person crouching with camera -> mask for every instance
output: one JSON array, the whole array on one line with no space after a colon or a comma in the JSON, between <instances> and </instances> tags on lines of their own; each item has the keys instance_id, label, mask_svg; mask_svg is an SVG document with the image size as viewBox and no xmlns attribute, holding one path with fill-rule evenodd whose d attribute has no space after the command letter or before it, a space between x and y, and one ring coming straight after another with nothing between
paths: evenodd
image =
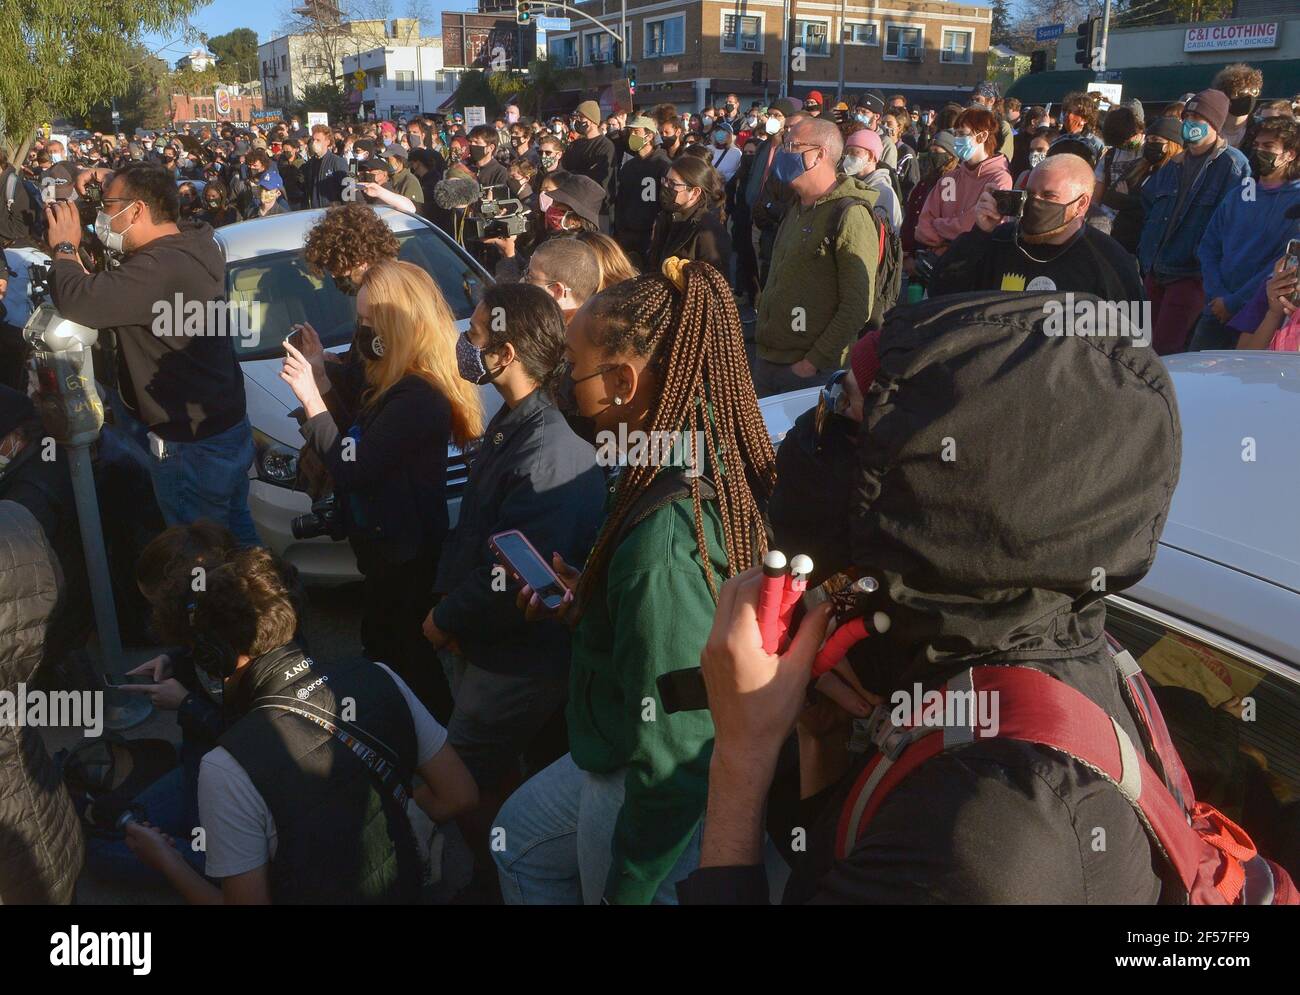
<instances>
[{"instance_id":1,"label":"person crouching with camera","mask_svg":"<svg viewBox=\"0 0 1300 995\"><path fill-rule=\"evenodd\" d=\"M367 268L356 301L358 329L354 340L363 358L366 387L354 423L337 423L324 402L309 359L288 340L281 378L292 388L307 417L301 428L307 447L322 459L333 479L343 530L354 550L364 581L361 637L367 657L390 664L442 722L451 712L450 693L433 649L420 629L432 605L433 582L439 554L449 523L446 500L446 462L449 442L462 448L482 434L483 415L477 388L458 376L454 317L434 280L416 265L390 259Z\"/></svg>"},{"instance_id":2,"label":"person crouching with camera","mask_svg":"<svg viewBox=\"0 0 1300 995\"><path fill-rule=\"evenodd\" d=\"M127 843L143 862L160 871L191 904L362 904L412 902L418 898L422 878L421 855L406 809L411 799L435 822L443 822L477 804L475 784L439 725L402 681L385 666L359 661L322 666L306 656L293 639L298 619L279 566L269 551L246 550L208 572L204 591L194 592L185 576L158 617L164 635L189 647L195 665L222 684L223 709L231 724L201 763L198 786L200 824L205 830L205 873L221 885L207 881L181 857L176 843L145 822L126 827Z\"/></svg>"}]
</instances>

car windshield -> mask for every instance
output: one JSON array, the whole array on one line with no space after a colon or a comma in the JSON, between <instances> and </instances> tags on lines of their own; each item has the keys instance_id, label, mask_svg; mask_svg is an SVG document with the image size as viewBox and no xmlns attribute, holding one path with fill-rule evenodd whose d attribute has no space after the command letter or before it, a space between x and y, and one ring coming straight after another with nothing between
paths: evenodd
<instances>
[{"instance_id":1,"label":"car windshield","mask_svg":"<svg viewBox=\"0 0 1300 995\"><path fill-rule=\"evenodd\" d=\"M300 251L254 257L231 265L226 275L229 303L248 307L250 316L255 314L258 334L234 338L238 358L242 361L283 356L282 342L293 325L304 322L312 324L326 346L342 345L351 339L355 325L355 298L341 293L329 275L312 275ZM399 258L418 265L432 276L457 320L470 318L483 288L480 274L429 228L394 233L399 240Z\"/></svg>"}]
</instances>

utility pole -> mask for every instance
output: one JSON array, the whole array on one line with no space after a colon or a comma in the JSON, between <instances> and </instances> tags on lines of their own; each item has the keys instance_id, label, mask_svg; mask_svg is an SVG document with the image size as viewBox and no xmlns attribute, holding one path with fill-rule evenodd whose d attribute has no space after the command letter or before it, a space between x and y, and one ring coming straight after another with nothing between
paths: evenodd
<instances>
[{"instance_id":1,"label":"utility pole","mask_svg":"<svg viewBox=\"0 0 1300 995\"><path fill-rule=\"evenodd\" d=\"M782 40L781 51L782 61L779 91L779 98L785 98L788 94L789 79L790 43L789 31L791 11L791 0L784 0L782 22Z\"/></svg>"},{"instance_id":2,"label":"utility pole","mask_svg":"<svg viewBox=\"0 0 1300 995\"><path fill-rule=\"evenodd\" d=\"M839 58L837 96L837 103L844 99L845 76L845 30L846 0L840 0L839 28L838 37Z\"/></svg>"},{"instance_id":3,"label":"utility pole","mask_svg":"<svg viewBox=\"0 0 1300 995\"><path fill-rule=\"evenodd\" d=\"M1096 70L1098 81L1103 81L1107 62L1108 38L1112 4L1112 0L1105 0L1102 20L1100 40L1101 58Z\"/></svg>"}]
</instances>

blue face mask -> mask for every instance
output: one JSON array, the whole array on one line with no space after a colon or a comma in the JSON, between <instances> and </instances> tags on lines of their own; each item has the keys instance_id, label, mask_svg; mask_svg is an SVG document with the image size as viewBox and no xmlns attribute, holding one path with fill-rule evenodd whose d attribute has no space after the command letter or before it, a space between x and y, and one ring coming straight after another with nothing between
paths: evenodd
<instances>
[{"instance_id":1,"label":"blue face mask","mask_svg":"<svg viewBox=\"0 0 1300 995\"><path fill-rule=\"evenodd\" d=\"M855 120L860 123L869 127L871 126L872 122L871 115L863 113L854 115Z\"/></svg>"},{"instance_id":2,"label":"blue face mask","mask_svg":"<svg viewBox=\"0 0 1300 995\"><path fill-rule=\"evenodd\" d=\"M954 151L958 159L962 161L968 161L975 151L976 146L973 136L965 135L960 135L955 137L954 142Z\"/></svg>"},{"instance_id":3,"label":"blue face mask","mask_svg":"<svg viewBox=\"0 0 1300 995\"><path fill-rule=\"evenodd\" d=\"M1190 120L1183 120L1181 131L1184 144L1195 144L1205 139L1209 133L1209 125L1202 122Z\"/></svg>"},{"instance_id":4,"label":"blue face mask","mask_svg":"<svg viewBox=\"0 0 1300 995\"><path fill-rule=\"evenodd\" d=\"M807 172L807 167L804 161L804 155L800 152L793 152L780 149L775 154L772 167L772 174L780 183L789 184Z\"/></svg>"}]
</instances>

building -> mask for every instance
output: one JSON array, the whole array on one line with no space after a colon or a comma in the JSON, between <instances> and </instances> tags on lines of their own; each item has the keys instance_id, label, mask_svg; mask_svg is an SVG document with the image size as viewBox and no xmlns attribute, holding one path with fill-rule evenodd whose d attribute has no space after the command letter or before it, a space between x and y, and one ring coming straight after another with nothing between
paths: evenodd
<instances>
[{"instance_id":1,"label":"building","mask_svg":"<svg viewBox=\"0 0 1300 995\"><path fill-rule=\"evenodd\" d=\"M418 46L377 47L362 53L344 56L342 63L343 76L349 105L357 116L367 120L387 119L391 120L436 110L455 90L459 82L459 73L444 71L442 39L426 39Z\"/></svg>"},{"instance_id":2,"label":"building","mask_svg":"<svg viewBox=\"0 0 1300 995\"><path fill-rule=\"evenodd\" d=\"M842 52L846 97L870 89L904 94L910 102L933 104L968 97L975 84L985 77L991 25L991 8L921 0L855 0L845 3L790 0L791 25L786 31L783 0L628 0L626 48L637 79L636 102L643 106L672 101L684 109L705 106L734 91L744 104L780 96L786 52L794 53L787 91L798 98L815 89L832 101L837 93ZM555 64L583 72L583 85L560 97L570 108L576 95L606 86L625 72L614 65L614 37L592 24L572 17L572 31L544 35L549 59ZM617 32L622 13L621 0L582 0L577 6Z\"/></svg>"},{"instance_id":3,"label":"building","mask_svg":"<svg viewBox=\"0 0 1300 995\"><path fill-rule=\"evenodd\" d=\"M442 12L442 38L444 62L447 68L456 70L477 69L492 71L524 70L538 53L538 33L532 25L521 26L516 23L514 3L510 2L508 8L502 3L500 12L478 13Z\"/></svg>"},{"instance_id":4,"label":"building","mask_svg":"<svg viewBox=\"0 0 1300 995\"><path fill-rule=\"evenodd\" d=\"M203 72L212 67L216 64L216 57L205 49L197 46L186 55L177 60L176 67L178 71L190 70L196 72Z\"/></svg>"},{"instance_id":5,"label":"building","mask_svg":"<svg viewBox=\"0 0 1300 995\"><path fill-rule=\"evenodd\" d=\"M1233 62L1248 62L1264 72L1263 97L1291 97L1300 91L1300 10L1288 16L1242 17L1226 20L1111 29L1106 54L1106 82L1122 84L1123 99L1135 98L1146 103L1163 104L1208 87L1219 70ZM1084 89L1097 75L1084 68L1059 70L1022 76L1008 92L1025 103L1059 102L1066 92ZM1056 67L1074 67L1077 35L1073 31L1057 41ZM1238 0L1238 9L1255 9L1261 5Z\"/></svg>"},{"instance_id":6,"label":"building","mask_svg":"<svg viewBox=\"0 0 1300 995\"><path fill-rule=\"evenodd\" d=\"M263 101L259 85L241 86L237 84L231 84L203 94L194 95L175 93L170 96L170 118L172 122L211 121L252 122L255 118L255 112L263 111Z\"/></svg>"},{"instance_id":7,"label":"building","mask_svg":"<svg viewBox=\"0 0 1300 995\"><path fill-rule=\"evenodd\" d=\"M341 82L343 57L350 55L355 56L379 46L390 45L408 46L421 40L418 19L334 21L303 18L304 30L297 33L285 35L259 45L260 76L266 101L273 106L288 106L302 101L305 87L325 82Z\"/></svg>"}]
</instances>

